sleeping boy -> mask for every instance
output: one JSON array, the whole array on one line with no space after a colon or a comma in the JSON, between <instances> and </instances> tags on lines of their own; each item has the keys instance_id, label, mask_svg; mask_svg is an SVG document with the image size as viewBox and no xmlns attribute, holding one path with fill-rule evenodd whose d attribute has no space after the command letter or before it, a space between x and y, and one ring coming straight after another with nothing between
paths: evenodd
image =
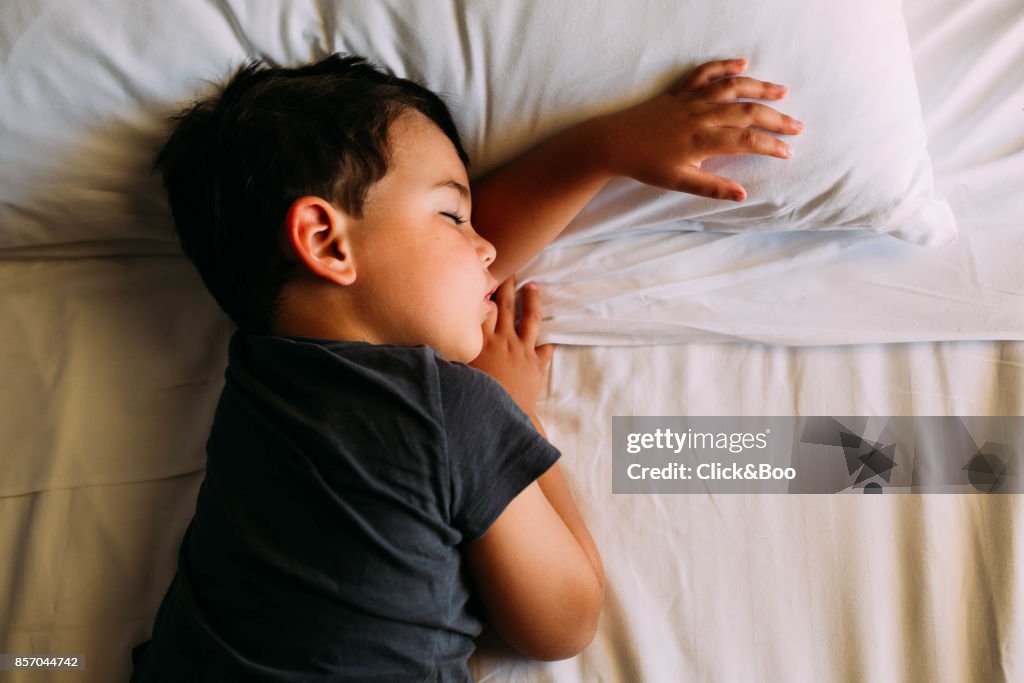
<instances>
[{"instance_id":1,"label":"sleeping boy","mask_svg":"<svg viewBox=\"0 0 1024 683\"><path fill-rule=\"evenodd\" d=\"M626 110L593 118L562 132L469 188L466 155L446 105L428 89L384 72L359 57L334 55L313 64L281 69L257 61L238 70L220 92L185 109L158 157L182 249L237 329L230 340L225 383L207 444L207 470L178 555L177 572L160 606L150 640L133 648L134 681L471 681L467 662L485 618L510 645L527 657L552 661L579 654L594 638L606 586L600 555L573 501L535 409L552 346L537 346L541 315L538 290L524 285L518 322L513 273L555 237L607 181L618 174L673 190L742 202L746 193L737 182L701 171L703 159L742 152L788 158L788 146L772 134L796 134L802 125L766 105L737 99L780 99L786 88L741 76L744 60L715 61L700 66L672 90Z\"/></svg>"}]
</instances>

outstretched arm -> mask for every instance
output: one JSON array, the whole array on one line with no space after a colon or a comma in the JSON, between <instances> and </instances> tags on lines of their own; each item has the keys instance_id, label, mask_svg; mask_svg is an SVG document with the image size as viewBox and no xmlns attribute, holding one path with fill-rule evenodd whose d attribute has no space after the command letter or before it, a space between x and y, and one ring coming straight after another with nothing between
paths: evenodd
<instances>
[{"instance_id":1,"label":"outstretched arm","mask_svg":"<svg viewBox=\"0 0 1024 683\"><path fill-rule=\"evenodd\" d=\"M473 184L473 223L476 231L495 245L498 255L489 270L501 283L554 239L611 178L621 175L663 188L715 198L742 201L747 193L736 181L701 171L701 162L715 156L753 153L789 159L790 147L777 138L754 128L781 134L798 134L803 128L801 123L767 106L751 102L736 102L738 98L776 100L785 96L786 87L740 76L747 66L746 60L727 60L704 63L667 92L628 109L584 121L551 138Z\"/></svg>"}]
</instances>

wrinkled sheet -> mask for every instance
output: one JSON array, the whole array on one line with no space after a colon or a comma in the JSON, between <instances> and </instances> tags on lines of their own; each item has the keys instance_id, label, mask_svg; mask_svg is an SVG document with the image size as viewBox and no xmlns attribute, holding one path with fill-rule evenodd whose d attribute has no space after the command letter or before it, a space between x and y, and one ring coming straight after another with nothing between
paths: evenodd
<instances>
[{"instance_id":1,"label":"wrinkled sheet","mask_svg":"<svg viewBox=\"0 0 1024 683\"><path fill-rule=\"evenodd\" d=\"M1023 679L1024 617L1018 587L1024 576L1021 495L612 495L611 415L942 415L1019 415L1024 408L1024 346L1020 343L957 343L790 349L743 344L561 349L557 353L541 415L553 442L564 449L563 468L605 562L609 587L604 615L595 641L578 659L556 664L509 662L485 650L478 672L498 671L490 681L937 681L1014 681Z\"/></svg>"},{"instance_id":2,"label":"wrinkled sheet","mask_svg":"<svg viewBox=\"0 0 1024 683\"><path fill-rule=\"evenodd\" d=\"M770 344L809 345L967 339L1024 339L1024 153L1024 8L1014 0L908 2L904 6L938 192L949 201L957 220L961 238L945 248L918 248L886 236L861 233L744 234L678 233L652 226L650 234L581 245L571 236L549 247L522 274L540 282L548 320L543 339L576 344L640 344L695 341L751 341Z\"/></svg>"},{"instance_id":3,"label":"wrinkled sheet","mask_svg":"<svg viewBox=\"0 0 1024 683\"><path fill-rule=\"evenodd\" d=\"M625 414L1024 415L1024 342L952 342L913 344L788 348L743 344L700 344L642 347L565 347L557 349L538 411L551 439L564 453L561 467L603 557L608 583L607 602L594 643L577 658L549 663L524 661L486 631L470 667L480 681L804 681L1014 681L1023 677L1024 627L1021 496L992 495L612 495L611 416ZM161 406L135 412L164 417L134 449L121 448L125 462L151 453L165 438L174 441L149 480L116 479L0 497L0 541L9 560L0 563L0 583L7 598L0 605L0 643L4 652L87 654L88 672L37 672L3 679L28 683L125 681L130 667L129 647L149 636L156 609L172 576L178 543L192 514L203 471L195 464L205 436L189 427L186 409ZM180 390L200 406L215 398L220 386L195 384ZM105 454L84 448L63 456L84 463ZM93 395L68 400L69 415L81 414ZM126 430L125 420L106 424L111 434ZM5 445L5 463L25 440ZM110 368L93 371L95 379L112 379Z\"/></svg>"},{"instance_id":4,"label":"wrinkled sheet","mask_svg":"<svg viewBox=\"0 0 1024 683\"><path fill-rule=\"evenodd\" d=\"M544 340L580 344L641 344L696 341L751 341L770 344L809 345L968 339L1024 339L1024 182L1024 50L1024 8L1014 0L908 2L903 3L938 192L949 201L957 220L961 238L945 248L918 248L883 235L847 232L824 234L720 234L671 231L671 226L650 226L651 233L587 244L570 236L552 245L522 272L541 283L547 317Z\"/></svg>"}]
</instances>

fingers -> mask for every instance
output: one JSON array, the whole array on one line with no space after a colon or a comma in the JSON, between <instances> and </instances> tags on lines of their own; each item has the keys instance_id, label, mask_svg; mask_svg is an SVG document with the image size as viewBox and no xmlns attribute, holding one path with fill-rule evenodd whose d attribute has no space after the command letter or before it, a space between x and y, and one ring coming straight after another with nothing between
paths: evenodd
<instances>
[{"instance_id":1,"label":"fingers","mask_svg":"<svg viewBox=\"0 0 1024 683\"><path fill-rule=\"evenodd\" d=\"M793 149L776 135L798 135L805 129L801 122L766 105L749 100L780 100L789 92L785 86L740 75L749 66L744 58L708 62L697 67L674 91L652 98L635 125L642 131L656 126L665 145L642 147L645 157L627 174L649 184L716 199L744 200L747 192L738 182L702 171L701 166L708 158L725 155L755 154L785 159L792 157Z\"/></svg>"},{"instance_id":2,"label":"fingers","mask_svg":"<svg viewBox=\"0 0 1024 683\"><path fill-rule=\"evenodd\" d=\"M740 98L775 100L783 99L789 89L782 85L763 81L747 77L731 77L718 80L705 87L707 98L709 102L730 102Z\"/></svg>"},{"instance_id":3,"label":"fingers","mask_svg":"<svg viewBox=\"0 0 1024 683\"><path fill-rule=\"evenodd\" d=\"M516 334L526 348L534 348L539 335L542 319L542 309L539 289L535 283L530 282L523 286L521 295L522 299L522 309L518 326L514 324L515 310L515 276L509 278L500 285L496 292L497 313L492 313L484 323L485 327L491 323L490 334L496 330L507 335Z\"/></svg>"},{"instance_id":4,"label":"fingers","mask_svg":"<svg viewBox=\"0 0 1024 683\"><path fill-rule=\"evenodd\" d=\"M495 300L497 307L497 319L495 329L506 334L514 333L515 306L515 278L512 276L500 284L495 294Z\"/></svg>"},{"instance_id":5,"label":"fingers","mask_svg":"<svg viewBox=\"0 0 1024 683\"><path fill-rule=\"evenodd\" d=\"M707 89L723 101L730 101L742 97L760 99L781 99L788 90L785 86L738 75L746 69L748 63L744 58L709 62L697 67L692 73L671 89L674 94L681 91Z\"/></svg>"},{"instance_id":6,"label":"fingers","mask_svg":"<svg viewBox=\"0 0 1024 683\"><path fill-rule=\"evenodd\" d=\"M701 157L706 158L725 155L756 154L788 159L792 157L792 148L781 140L769 134L760 132L752 128L719 126L706 130L693 137L693 144L700 152ZM674 174L674 190L716 199L727 199L742 202L746 197L746 190L735 181L700 170L699 166L693 165L675 169Z\"/></svg>"},{"instance_id":7,"label":"fingers","mask_svg":"<svg viewBox=\"0 0 1024 683\"><path fill-rule=\"evenodd\" d=\"M747 59L731 59L708 62L695 68L673 91L701 89L716 79L741 73L746 69Z\"/></svg>"},{"instance_id":8,"label":"fingers","mask_svg":"<svg viewBox=\"0 0 1024 683\"><path fill-rule=\"evenodd\" d=\"M498 318L498 309L496 308L490 312L482 324L482 328L484 333L484 338L486 339L494 335Z\"/></svg>"},{"instance_id":9,"label":"fingers","mask_svg":"<svg viewBox=\"0 0 1024 683\"><path fill-rule=\"evenodd\" d=\"M759 132L750 128L737 128L721 127L708 134L711 141L708 151L713 155L757 154L786 159L792 157L792 148L781 140L771 135Z\"/></svg>"},{"instance_id":10,"label":"fingers","mask_svg":"<svg viewBox=\"0 0 1024 683\"><path fill-rule=\"evenodd\" d=\"M800 134L803 129L803 124L795 118L785 115L770 107L758 103L750 102L736 103L720 104L708 114L708 120L718 126L741 128L756 127L782 134Z\"/></svg>"},{"instance_id":11,"label":"fingers","mask_svg":"<svg viewBox=\"0 0 1024 683\"><path fill-rule=\"evenodd\" d=\"M527 346L533 347L538 337L542 319L541 310L540 294L535 283L529 282L522 289L522 311L518 331L519 335Z\"/></svg>"},{"instance_id":12,"label":"fingers","mask_svg":"<svg viewBox=\"0 0 1024 683\"><path fill-rule=\"evenodd\" d=\"M737 99L779 100L783 98L788 91L786 86L746 77L725 77L703 86L704 91L701 95L701 99L712 104L725 105L712 110L713 114L710 120L717 125L744 128L754 126L782 134L800 134L803 129L803 123L768 106L753 102L736 102ZM703 74L717 74L725 65L742 60L731 60L727 62L712 62L698 68L698 71L707 67Z\"/></svg>"},{"instance_id":13,"label":"fingers","mask_svg":"<svg viewBox=\"0 0 1024 683\"><path fill-rule=\"evenodd\" d=\"M736 201L743 201L746 197L746 192L744 188L733 180L702 171L694 168L689 168L681 171L676 185L673 189L683 192L715 199L724 199Z\"/></svg>"}]
</instances>

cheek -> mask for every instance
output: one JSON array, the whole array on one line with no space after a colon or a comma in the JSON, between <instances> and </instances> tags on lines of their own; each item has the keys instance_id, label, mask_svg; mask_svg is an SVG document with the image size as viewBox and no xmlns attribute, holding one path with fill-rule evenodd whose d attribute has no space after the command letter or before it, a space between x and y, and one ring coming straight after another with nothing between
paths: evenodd
<instances>
[{"instance_id":1,"label":"cheek","mask_svg":"<svg viewBox=\"0 0 1024 683\"><path fill-rule=\"evenodd\" d=\"M433 269L437 277L445 281L447 285L461 289L468 287L479 287L482 282L482 261L470 242L461 236L457 234L454 239L443 240L432 252L436 259L433 264Z\"/></svg>"}]
</instances>

